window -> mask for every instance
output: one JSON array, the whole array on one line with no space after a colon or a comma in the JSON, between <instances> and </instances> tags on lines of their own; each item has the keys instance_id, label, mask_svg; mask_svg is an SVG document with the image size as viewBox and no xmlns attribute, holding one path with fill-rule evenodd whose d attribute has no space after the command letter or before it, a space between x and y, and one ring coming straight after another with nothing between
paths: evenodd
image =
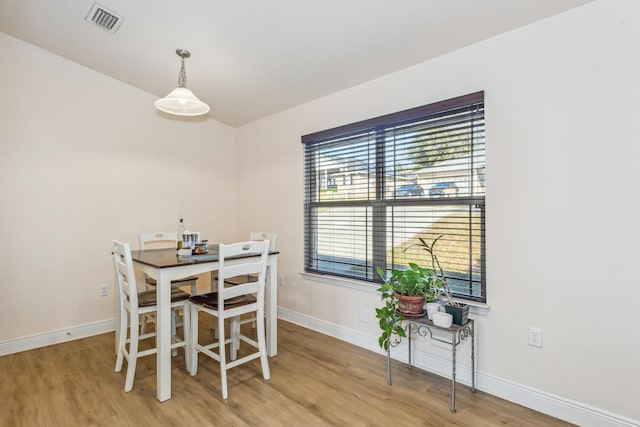
<instances>
[{"instance_id":1,"label":"window","mask_svg":"<svg viewBox=\"0 0 640 427\"><path fill-rule=\"evenodd\" d=\"M381 281L376 272L378 265L387 271L393 268L404 268L411 261L430 268L432 262L426 253L413 245L423 238L429 242L442 235L436 246L436 251L454 296L485 302L485 164L484 91L472 94L308 135L302 137L305 159L305 271L377 282Z\"/></svg>"}]
</instances>

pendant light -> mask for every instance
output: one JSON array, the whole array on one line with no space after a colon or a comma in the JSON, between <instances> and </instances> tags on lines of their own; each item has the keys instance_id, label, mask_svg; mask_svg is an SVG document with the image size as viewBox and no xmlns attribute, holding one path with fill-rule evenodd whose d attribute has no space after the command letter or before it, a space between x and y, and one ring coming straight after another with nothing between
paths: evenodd
<instances>
[{"instance_id":1,"label":"pendant light","mask_svg":"<svg viewBox=\"0 0 640 427\"><path fill-rule=\"evenodd\" d=\"M181 67L178 80L178 87L171 92L167 96L156 101L155 105L157 109L170 114L182 116L194 116L203 115L209 112L209 106L197 98L190 90L186 88L186 76L185 59L191 56L190 51L183 49L177 49L176 53L181 59Z\"/></svg>"}]
</instances>

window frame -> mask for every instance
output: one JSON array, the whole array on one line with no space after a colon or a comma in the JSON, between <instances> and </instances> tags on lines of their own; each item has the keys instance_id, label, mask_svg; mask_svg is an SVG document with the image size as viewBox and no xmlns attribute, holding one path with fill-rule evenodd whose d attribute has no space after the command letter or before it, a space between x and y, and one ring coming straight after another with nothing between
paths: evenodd
<instances>
[{"instance_id":1,"label":"window frame","mask_svg":"<svg viewBox=\"0 0 640 427\"><path fill-rule=\"evenodd\" d=\"M482 129L484 133L484 90L470 94L354 123L302 136L301 140L304 146L304 172L305 180L304 203L304 237L304 272L309 273L340 277L381 284L382 280L375 272L371 277L361 277L313 268L311 260L318 262L317 235L317 217L313 212L320 207L365 207L373 211L390 207L454 205L459 206L469 206L471 219L473 206L479 209L480 255L480 295L454 294L456 298L484 303L487 299L486 280L486 237L485 233L486 215L485 194L479 195L472 194L467 197L456 197L451 200L421 198L417 200L400 199L395 195L391 198L385 197L385 178L389 174L385 167L385 133L390 128L434 117L445 116L449 111L474 105L482 105ZM315 192L322 186L308 157L315 153L316 144L321 144L343 138L366 133L375 134L375 197L362 200L321 201L313 200ZM378 221L374 228L371 238L372 253L371 268L374 273L379 265L387 270L392 261L387 260L386 229L387 213L381 214L385 221ZM380 211L376 214L372 213L372 218L380 218ZM468 282L472 281L470 272ZM330 184L328 179L324 185Z\"/></svg>"}]
</instances>

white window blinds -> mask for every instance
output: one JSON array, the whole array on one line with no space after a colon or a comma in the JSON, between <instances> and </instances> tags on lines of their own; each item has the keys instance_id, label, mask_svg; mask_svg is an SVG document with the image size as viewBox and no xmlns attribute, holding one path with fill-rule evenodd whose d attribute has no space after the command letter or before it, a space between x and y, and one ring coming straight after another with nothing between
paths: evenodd
<instances>
[{"instance_id":1,"label":"white window blinds","mask_svg":"<svg viewBox=\"0 0 640 427\"><path fill-rule=\"evenodd\" d=\"M304 136L305 172L305 271L379 282L376 272L378 265L384 269L405 268L410 261L431 268L431 259L424 251L412 246L422 238L429 242L442 235L435 248L455 296L486 302L484 242L485 238L485 178L484 92L468 95Z\"/></svg>"}]
</instances>

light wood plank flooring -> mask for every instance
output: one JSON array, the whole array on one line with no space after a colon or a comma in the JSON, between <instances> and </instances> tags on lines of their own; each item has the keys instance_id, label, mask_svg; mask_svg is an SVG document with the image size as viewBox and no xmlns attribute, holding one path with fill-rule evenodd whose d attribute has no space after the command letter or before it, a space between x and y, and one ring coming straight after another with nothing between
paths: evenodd
<instances>
[{"instance_id":1,"label":"light wood plank flooring","mask_svg":"<svg viewBox=\"0 0 640 427\"><path fill-rule=\"evenodd\" d=\"M139 359L133 391L124 394L125 372L115 373L113 333L106 334L16 354L0 357L0 426L351 426L565 426L570 425L479 391L473 395L465 385L457 388L457 414L450 413L450 380L416 369L410 371L401 363L393 361L394 385L386 385L386 358L344 342L284 321L279 321L279 353L270 360L272 380L263 381L258 360L231 370L229 374L229 400L221 400L217 363L201 355L198 376L192 377L185 372L183 351L173 360L172 374L173 398L163 404L156 400L155 356ZM212 333L203 326L200 333L206 335Z\"/></svg>"}]
</instances>

